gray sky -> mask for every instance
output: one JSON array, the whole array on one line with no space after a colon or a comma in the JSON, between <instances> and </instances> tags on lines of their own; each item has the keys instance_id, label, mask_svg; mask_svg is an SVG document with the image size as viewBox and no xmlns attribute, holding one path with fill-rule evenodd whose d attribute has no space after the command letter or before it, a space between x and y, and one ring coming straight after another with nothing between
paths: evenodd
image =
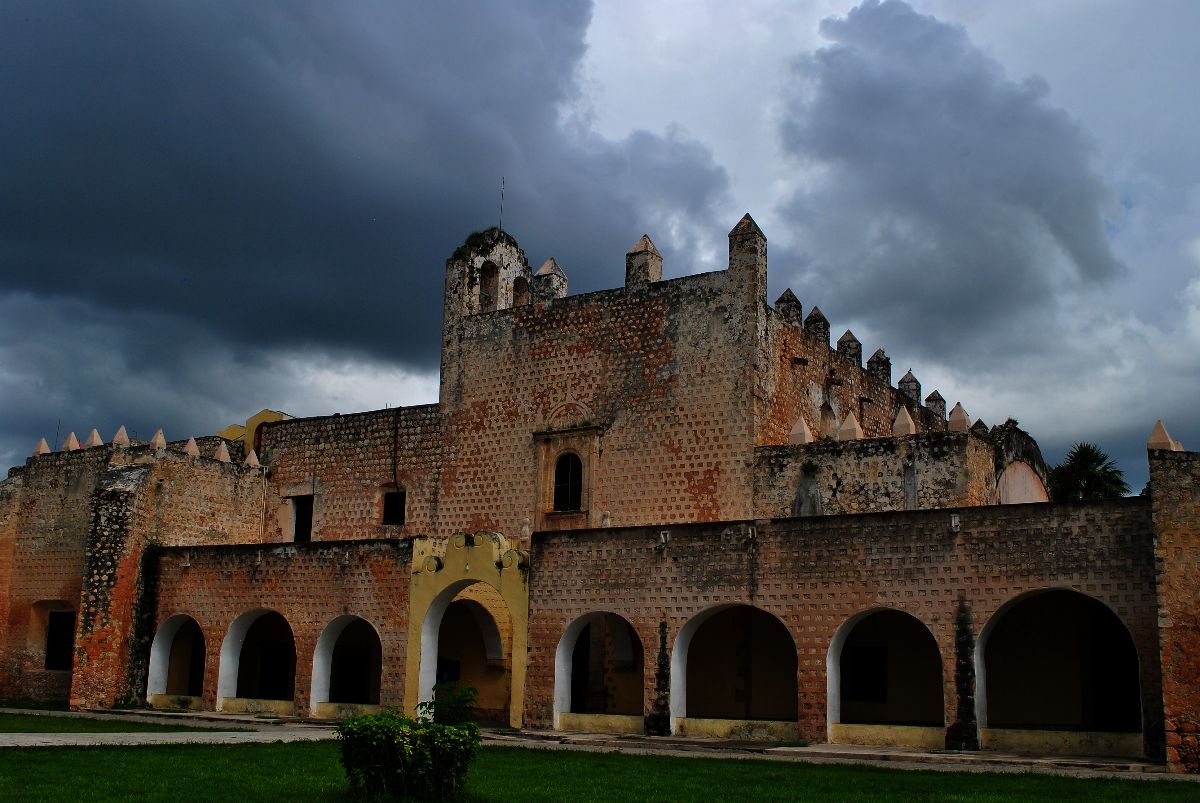
<instances>
[{"instance_id":1,"label":"gray sky","mask_svg":"<svg viewBox=\"0 0 1200 803\"><path fill-rule=\"evenodd\" d=\"M790 285L806 306L820 305L837 335L851 327L868 353L883 344L896 365L991 424L1016 416L1056 461L1074 440L1094 440L1117 457L1137 491L1145 479L1144 444L1156 417L1189 447L1200 445L1200 137L1194 87L1200 75L1200 3L1001 0L902 3L634 2L570 3L216 2L10 3L0 4L0 397L0 465L21 463L38 439L98 428L106 439L122 423L145 438L161 425L170 439L212 432L267 406L307 415L434 401L443 260L469 232L496 223L498 177L507 181L505 223L535 263L555 255L577 292L620 285L625 249L646 231L664 252L667 276L723 267L724 234L747 210L770 238L772 299Z\"/></svg>"}]
</instances>

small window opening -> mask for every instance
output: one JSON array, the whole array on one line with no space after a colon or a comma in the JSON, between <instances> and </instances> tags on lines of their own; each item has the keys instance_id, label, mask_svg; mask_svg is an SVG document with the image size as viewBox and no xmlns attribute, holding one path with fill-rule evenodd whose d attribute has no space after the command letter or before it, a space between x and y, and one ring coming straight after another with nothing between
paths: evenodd
<instances>
[{"instance_id":1,"label":"small window opening","mask_svg":"<svg viewBox=\"0 0 1200 803\"><path fill-rule=\"evenodd\" d=\"M493 263L486 261L480 270L479 299L479 312L488 312L496 309L498 302L498 267Z\"/></svg>"},{"instance_id":2,"label":"small window opening","mask_svg":"<svg viewBox=\"0 0 1200 803\"><path fill-rule=\"evenodd\" d=\"M298 543L306 543L311 541L313 514L313 495L303 495L291 497L294 516L294 529L293 540Z\"/></svg>"},{"instance_id":3,"label":"small window opening","mask_svg":"<svg viewBox=\"0 0 1200 803\"><path fill-rule=\"evenodd\" d=\"M513 306L522 306L529 304L529 288L527 280L523 277L519 277L513 281Z\"/></svg>"},{"instance_id":4,"label":"small window opening","mask_svg":"<svg viewBox=\"0 0 1200 803\"><path fill-rule=\"evenodd\" d=\"M582 502L582 463L579 457L572 453L565 453L558 459L555 468L553 510L557 512L580 511Z\"/></svg>"},{"instance_id":5,"label":"small window opening","mask_svg":"<svg viewBox=\"0 0 1200 803\"><path fill-rule=\"evenodd\" d=\"M384 492L383 505L383 517L382 524L387 525L403 525L405 521L406 494L404 490Z\"/></svg>"},{"instance_id":6,"label":"small window opening","mask_svg":"<svg viewBox=\"0 0 1200 803\"><path fill-rule=\"evenodd\" d=\"M76 611L49 611L47 621L45 662L44 666L45 670L66 671L72 670L76 616Z\"/></svg>"}]
</instances>

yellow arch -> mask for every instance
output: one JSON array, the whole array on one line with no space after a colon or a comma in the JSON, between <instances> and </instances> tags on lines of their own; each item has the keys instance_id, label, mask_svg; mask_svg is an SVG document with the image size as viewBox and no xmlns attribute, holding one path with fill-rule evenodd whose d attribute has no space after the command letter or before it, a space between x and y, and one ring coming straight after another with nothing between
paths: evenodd
<instances>
[{"instance_id":1,"label":"yellow arch","mask_svg":"<svg viewBox=\"0 0 1200 803\"><path fill-rule=\"evenodd\" d=\"M499 593L511 617L511 686L509 706L509 726L521 728L528 649L528 551L513 548L509 538L498 532L480 532L473 534L459 533L446 540L419 538L414 540L413 574L410 589L410 608L404 708L415 716L418 704L431 696L433 673L436 668L437 634L445 609L459 592L476 583L486 584Z\"/></svg>"}]
</instances>

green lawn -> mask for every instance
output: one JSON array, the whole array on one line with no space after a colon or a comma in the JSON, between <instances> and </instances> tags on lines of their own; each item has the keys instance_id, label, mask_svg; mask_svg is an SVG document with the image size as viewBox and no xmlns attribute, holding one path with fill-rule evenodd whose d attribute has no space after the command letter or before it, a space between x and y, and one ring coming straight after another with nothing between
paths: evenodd
<instances>
[{"instance_id":1,"label":"green lawn","mask_svg":"<svg viewBox=\"0 0 1200 803\"><path fill-rule=\"evenodd\" d=\"M717 799L766 801L803 800L952 800L956 801L1045 800L1196 800L1200 793L1197 784L1166 781L1084 780L1043 776L917 772L834 765L810 765L759 760L704 759L497 748L485 749L468 775L468 801L710 801ZM173 746L169 747L0 749L0 800L47 800L350 800L338 760L335 742L230 746Z\"/></svg>"},{"instance_id":2,"label":"green lawn","mask_svg":"<svg viewBox=\"0 0 1200 803\"><path fill-rule=\"evenodd\" d=\"M0 733L109 733L152 732L174 732L204 730L209 729L190 727L185 725L163 724L140 722L123 718L109 719L70 717L47 715L0 713ZM222 730L246 730L239 728L228 728Z\"/></svg>"}]
</instances>

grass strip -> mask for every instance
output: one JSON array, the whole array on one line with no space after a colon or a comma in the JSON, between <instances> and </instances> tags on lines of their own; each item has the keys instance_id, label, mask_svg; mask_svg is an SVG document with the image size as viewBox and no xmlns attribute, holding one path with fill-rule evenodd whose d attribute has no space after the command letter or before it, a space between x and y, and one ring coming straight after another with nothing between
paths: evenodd
<instances>
[{"instance_id":1,"label":"grass strip","mask_svg":"<svg viewBox=\"0 0 1200 803\"><path fill-rule=\"evenodd\" d=\"M1200 787L1188 782L1077 778L1023 774L961 773L898 770L848 765L820 765L750 759L695 758L486 747L468 775L466 801L710 801L723 798L763 801L866 801L919 800L980 801L1042 800L1065 801L1196 800ZM55 801L67 799L195 801L221 799L350 801L335 742L318 743L76 748L0 749L0 798L9 801Z\"/></svg>"},{"instance_id":2,"label":"grass strip","mask_svg":"<svg viewBox=\"0 0 1200 803\"><path fill-rule=\"evenodd\" d=\"M210 731L214 729L196 727L185 725L151 723L122 718L105 719L81 717L68 717L49 715L0 713L0 733L111 733ZM223 728L220 730L247 730L243 728Z\"/></svg>"}]
</instances>

